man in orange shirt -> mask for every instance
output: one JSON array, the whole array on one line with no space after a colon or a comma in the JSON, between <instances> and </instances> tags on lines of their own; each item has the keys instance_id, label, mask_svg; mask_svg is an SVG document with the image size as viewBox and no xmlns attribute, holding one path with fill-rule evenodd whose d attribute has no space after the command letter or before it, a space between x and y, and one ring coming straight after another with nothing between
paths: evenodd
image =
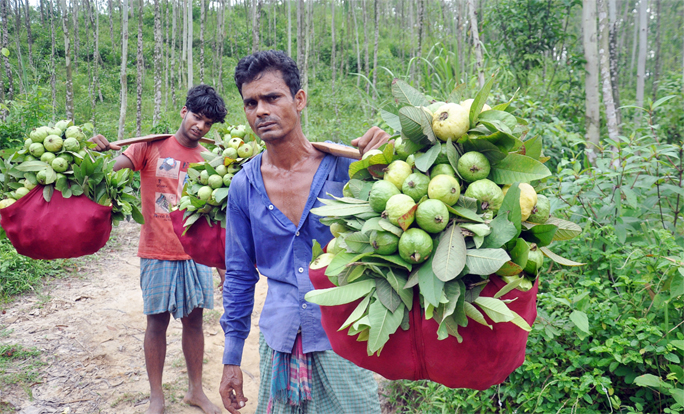
<instances>
[{"instance_id":1,"label":"man in orange shirt","mask_svg":"<svg viewBox=\"0 0 684 414\"><path fill-rule=\"evenodd\" d=\"M208 399L202 388L202 366L204 347L202 320L203 309L213 309L213 282L211 268L196 263L187 255L174 232L169 215L169 206L177 203L187 176L187 170L190 163L203 161L201 154L204 150L199 141L210 129L214 122L223 122L227 112L223 100L211 86L197 85L188 92L185 105L180 112L182 121L175 135L167 139L146 143L133 144L116 159L114 170L125 168L141 172L141 188L142 210L145 221L141 231L138 255L141 259L141 285L147 324L144 342L145 361L150 384L150 405L146 413L163 413L165 404L162 386L162 376L166 350L166 332L171 315L182 322L182 346L189 378L189 388L183 402L200 407L207 414L217 414L222 411ZM98 145L96 150L119 150L118 146L110 144L104 136L98 135L90 140Z\"/></svg>"}]
</instances>

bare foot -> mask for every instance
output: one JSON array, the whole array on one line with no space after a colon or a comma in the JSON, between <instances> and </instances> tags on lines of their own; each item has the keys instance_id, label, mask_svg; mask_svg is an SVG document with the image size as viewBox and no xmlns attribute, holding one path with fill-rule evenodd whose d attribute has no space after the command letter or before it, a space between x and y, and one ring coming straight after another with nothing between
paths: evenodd
<instances>
[{"instance_id":1,"label":"bare foot","mask_svg":"<svg viewBox=\"0 0 684 414\"><path fill-rule=\"evenodd\" d=\"M200 408L207 414L221 414L220 408L213 404L201 389L197 392L192 393L189 391L187 392L183 400L184 403L191 405L196 406Z\"/></svg>"},{"instance_id":2,"label":"bare foot","mask_svg":"<svg viewBox=\"0 0 684 414\"><path fill-rule=\"evenodd\" d=\"M165 405L164 399L163 395L159 396L150 396L150 404L149 408L145 412L145 414L160 414L164 413Z\"/></svg>"}]
</instances>

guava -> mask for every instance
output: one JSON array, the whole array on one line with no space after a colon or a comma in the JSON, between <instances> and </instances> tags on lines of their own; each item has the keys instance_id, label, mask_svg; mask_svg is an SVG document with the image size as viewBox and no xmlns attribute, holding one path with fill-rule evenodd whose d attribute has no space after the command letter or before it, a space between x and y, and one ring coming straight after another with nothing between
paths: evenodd
<instances>
[{"instance_id":1,"label":"guava","mask_svg":"<svg viewBox=\"0 0 684 414\"><path fill-rule=\"evenodd\" d=\"M481 153L475 151L471 151L462 155L459 159L457 166L458 173L466 182L472 182L486 178L490 172L490 164L487 158Z\"/></svg>"},{"instance_id":2,"label":"guava","mask_svg":"<svg viewBox=\"0 0 684 414\"><path fill-rule=\"evenodd\" d=\"M253 152L253 148L251 145L247 144L243 144L238 148L237 153L238 151L238 156L242 158L248 158L252 156Z\"/></svg>"},{"instance_id":3,"label":"guava","mask_svg":"<svg viewBox=\"0 0 684 414\"><path fill-rule=\"evenodd\" d=\"M406 261L412 264L420 263L426 260L432 252L433 246L433 241L427 232L418 228L410 228L401 235L398 245L399 255Z\"/></svg>"},{"instance_id":4,"label":"guava","mask_svg":"<svg viewBox=\"0 0 684 414\"><path fill-rule=\"evenodd\" d=\"M354 194L352 192L350 188L350 183L349 181L344 185L343 190L343 196L346 197L354 198Z\"/></svg>"},{"instance_id":5,"label":"guava","mask_svg":"<svg viewBox=\"0 0 684 414\"><path fill-rule=\"evenodd\" d=\"M428 199L418 205L416 212L416 222L420 228L429 233L439 233L445 229L449 220L449 212L446 205L442 201L434 199Z\"/></svg>"},{"instance_id":6,"label":"guava","mask_svg":"<svg viewBox=\"0 0 684 414\"><path fill-rule=\"evenodd\" d=\"M528 255L528 259L527 263L524 268L524 271L528 274L536 277L540 270L543 264L544 256L541 251L535 243L530 243L530 249Z\"/></svg>"},{"instance_id":7,"label":"guava","mask_svg":"<svg viewBox=\"0 0 684 414\"><path fill-rule=\"evenodd\" d=\"M80 149L80 145L79 141L75 138L70 137L66 139L65 139L63 143L63 147L65 151L78 152Z\"/></svg>"},{"instance_id":8,"label":"guava","mask_svg":"<svg viewBox=\"0 0 684 414\"><path fill-rule=\"evenodd\" d=\"M67 170L69 166L69 164L64 158L58 157L51 162L51 165L55 172L63 172Z\"/></svg>"},{"instance_id":9,"label":"guava","mask_svg":"<svg viewBox=\"0 0 684 414\"><path fill-rule=\"evenodd\" d=\"M504 196L503 192L499 186L493 182L487 179L483 179L470 183L464 194L467 197L476 199L481 203L480 206L481 210L488 212L488 211L495 212L499 210L503 201Z\"/></svg>"},{"instance_id":10,"label":"guava","mask_svg":"<svg viewBox=\"0 0 684 414\"><path fill-rule=\"evenodd\" d=\"M82 131L80 127L76 126L71 126L66 129L65 133L65 137L68 138L72 138L78 140L76 141L81 141L85 140L86 136L85 135Z\"/></svg>"},{"instance_id":11,"label":"guava","mask_svg":"<svg viewBox=\"0 0 684 414\"><path fill-rule=\"evenodd\" d=\"M423 196L427 195L428 187L430 180L427 176L419 172L414 172L407 177L404 181L401 189L404 194L409 195L417 203Z\"/></svg>"},{"instance_id":12,"label":"guava","mask_svg":"<svg viewBox=\"0 0 684 414\"><path fill-rule=\"evenodd\" d=\"M29 153L33 156L37 158L39 158L45 153L45 149L42 143L34 143L29 146Z\"/></svg>"},{"instance_id":13,"label":"guava","mask_svg":"<svg viewBox=\"0 0 684 414\"><path fill-rule=\"evenodd\" d=\"M457 202L460 195L460 185L457 179L454 177L446 175L438 175L431 179L428 188L428 198L433 199L440 200L449 206L453 205Z\"/></svg>"},{"instance_id":14,"label":"guava","mask_svg":"<svg viewBox=\"0 0 684 414\"><path fill-rule=\"evenodd\" d=\"M39 184L44 185L46 184L46 176L47 172L44 168L43 170L37 172L36 174L36 178Z\"/></svg>"},{"instance_id":15,"label":"guava","mask_svg":"<svg viewBox=\"0 0 684 414\"><path fill-rule=\"evenodd\" d=\"M59 128L61 131L65 131L65 130L73 125L73 121L69 120L61 120L57 122L56 121L55 128Z\"/></svg>"},{"instance_id":16,"label":"guava","mask_svg":"<svg viewBox=\"0 0 684 414\"><path fill-rule=\"evenodd\" d=\"M339 223L333 223L330 227L330 231L333 236L333 237L337 238L338 237L343 233L345 233L349 231L349 229L345 226Z\"/></svg>"},{"instance_id":17,"label":"guava","mask_svg":"<svg viewBox=\"0 0 684 414\"><path fill-rule=\"evenodd\" d=\"M436 165L445 164L449 163L447 155L447 151L448 145L447 143L442 143L444 144L440 144L440 152L435 160L433 164Z\"/></svg>"},{"instance_id":18,"label":"guava","mask_svg":"<svg viewBox=\"0 0 684 414\"><path fill-rule=\"evenodd\" d=\"M469 114L473 101L474 103L474 99L468 99L460 102L460 105L464 107L468 112ZM482 112L486 111L491 109L491 107L485 103L481 111Z\"/></svg>"},{"instance_id":19,"label":"guava","mask_svg":"<svg viewBox=\"0 0 684 414\"><path fill-rule=\"evenodd\" d=\"M217 201L217 194L218 188L214 189L213 188L211 196L207 201L207 203L211 205L216 206L220 205L220 202Z\"/></svg>"},{"instance_id":20,"label":"guava","mask_svg":"<svg viewBox=\"0 0 684 414\"><path fill-rule=\"evenodd\" d=\"M203 170L200 172L199 181L200 183L207 186L209 177L209 173L207 170Z\"/></svg>"},{"instance_id":21,"label":"guava","mask_svg":"<svg viewBox=\"0 0 684 414\"><path fill-rule=\"evenodd\" d=\"M246 134L246 130L244 125L238 125L238 126L230 131L230 132L233 137L244 138L244 137Z\"/></svg>"},{"instance_id":22,"label":"guava","mask_svg":"<svg viewBox=\"0 0 684 414\"><path fill-rule=\"evenodd\" d=\"M198 190L197 197L201 200L206 201L210 199L212 195L213 189L209 186L205 185Z\"/></svg>"},{"instance_id":23,"label":"guava","mask_svg":"<svg viewBox=\"0 0 684 414\"><path fill-rule=\"evenodd\" d=\"M227 147L223 152L222 155L231 159L237 159L238 157L238 153L236 149L231 147Z\"/></svg>"},{"instance_id":24,"label":"guava","mask_svg":"<svg viewBox=\"0 0 684 414\"><path fill-rule=\"evenodd\" d=\"M232 174L226 173L222 178L224 187L230 187L231 182L234 175Z\"/></svg>"},{"instance_id":25,"label":"guava","mask_svg":"<svg viewBox=\"0 0 684 414\"><path fill-rule=\"evenodd\" d=\"M398 190L401 190L403 183L408 176L412 173L412 169L410 165L404 161L396 160L389 164L384 173L383 179L395 185Z\"/></svg>"},{"instance_id":26,"label":"guava","mask_svg":"<svg viewBox=\"0 0 684 414\"><path fill-rule=\"evenodd\" d=\"M456 174L454 170L451 166L452 165L444 163L446 164L441 164L433 165L433 166L430 170L430 178L434 178L438 175L448 175L456 178Z\"/></svg>"},{"instance_id":27,"label":"guava","mask_svg":"<svg viewBox=\"0 0 684 414\"><path fill-rule=\"evenodd\" d=\"M34 184L30 181L28 180L24 180L24 184L23 182L24 187L28 189L29 190L33 190L31 189L35 188L36 184Z\"/></svg>"},{"instance_id":28,"label":"guava","mask_svg":"<svg viewBox=\"0 0 684 414\"><path fill-rule=\"evenodd\" d=\"M526 183L520 183L518 187L520 190L520 196L521 220L526 221L529 217L534 207L537 203L537 195L535 190L530 184ZM505 185L502 189L504 197L511 185Z\"/></svg>"},{"instance_id":29,"label":"guava","mask_svg":"<svg viewBox=\"0 0 684 414\"><path fill-rule=\"evenodd\" d=\"M234 137L228 142L229 147L233 148L237 151L240 146L244 144L244 141L240 138Z\"/></svg>"},{"instance_id":30,"label":"guava","mask_svg":"<svg viewBox=\"0 0 684 414\"><path fill-rule=\"evenodd\" d=\"M309 267L313 270L321 269L329 265L332 260L335 256L334 254L330 253L324 253L320 255L317 258L312 261Z\"/></svg>"},{"instance_id":31,"label":"guava","mask_svg":"<svg viewBox=\"0 0 684 414\"><path fill-rule=\"evenodd\" d=\"M222 177L227 173L227 169L225 165L221 164L222 165L218 165L215 169L216 173Z\"/></svg>"},{"instance_id":32,"label":"guava","mask_svg":"<svg viewBox=\"0 0 684 414\"><path fill-rule=\"evenodd\" d=\"M375 155L382 154L382 153L383 152L378 149L373 149L364 153L362 157L362 160L364 160L371 157Z\"/></svg>"},{"instance_id":33,"label":"guava","mask_svg":"<svg viewBox=\"0 0 684 414\"><path fill-rule=\"evenodd\" d=\"M48 136L51 135L61 136L63 132L64 131L60 129L55 127L46 127L47 134Z\"/></svg>"},{"instance_id":34,"label":"guava","mask_svg":"<svg viewBox=\"0 0 684 414\"><path fill-rule=\"evenodd\" d=\"M31 138L27 138L24 143L23 148L24 149L28 151L31 144L33 144L33 142Z\"/></svg>"},{"instance_id":35,"label":"guava","mask_svg":"<svg viewBox=\"0 0 684 414\"><path fill-rule=\"evenodd\" d=\"M405 161L406 161L407 164L413 168L415 165L415 154L412 154L408 156Z\"/></svg>"},{"instance_id":36,"label":"guava","mask_svg":"<svg viewBox=\"0 0 684 414\"><path fill-rule=\"evenodd\" d=\"M400 218L410 212L410 211L416 204L410 196L403 194L396 194L389 198L386 204L386 208L383 214L392 224L400 226L399 221ZM406 228L410 226L414 219L414 214L405 217L405 226L401 227Z\"/></svg>"},{"instance_id":37,"label":"guava","mask_svg":"<svg viewBox=\"0 0 684 414\"><path fill-rule=\"evenodd\" d=\"M74 162L78 165L80 165L83 160L87 155L87 152L84 150L80 150L78 153L79 157L74 157Z\"/></svg>"},{"instance_id":38,"label":"guava","mask_svg":"<svg viewBox=\"0 0 684 414\"><path fill-rule=\"evenodd\" d=\"M434 112L438 110L440 108L446 103L442 101L437 101L428 105L426 108L430 113L434 114Z\"/></svg>"},{"instance_id":39,"label":"guava","mask_svg":"<svg viewBox=\"0 0 684 414\"><path fill-rule=\"evenodd\" d=\"M31 191L27 188L25 187L21 187L17 189L16 188L15 192L17 199L19 199L28 194Z\"/></svg>"},{"instance_id":40,"label":"guava","mask_svg":"<svg viewBox=\"0 0 684 414\"><path fill-rule=\"evenodd\" d=\"M391 255L397 251L399 241L399 237L394 234L390 232L384 231L373 231L370 236L370 243L375 252L376 253L382 255Z\"/></svg>"},{"instance_id":41,"label":"guava","mask_svg":"<svg viewBox=\"0 0 684 414\"><path fill-rule=\"evenodd\" d=\"M528 291L533 288L533 283L526 277L522 277L522 280L521 280L516 288L518 290L524 292ZM509 283L516 281L521 278L521 276L501 276L501 279L508 284Z\"/></svg>"},{"instance_id":42,"label":"guava","mask_svg":"<svg viewBox=\"0 0 684 414\"><path fill-rule=\"evenodd\" d=\"M468 131L470 124L468 111L457 103L448 103L443 105L434 113L432 123L433 132L441 141L446 141L450 138L454 141L463 136Z\"/></svg>"},{"instance_id":43,"label":"guava","mask_svg":"<svg viewBox=\"0 0 684 414\"><path fill-rule=\"evenodd\" d=\"M46 150L55 153L53 152L58 152L62 149L63 145L63 141L62 138L56 135L48 135L45 139L43 143L44 146Z\"/></svg>"},{"instance_id":44,"label":"guava","mask_svg":"<svg viewBox=\"0 0 684 414\"><path fill-rule=\"evenodd\" d=\"M61 153L56 157L65 159L68 163L72 163L74 161L74 157L72 154L66 153Z\"/></svg>"},{"instance_id":45,"label":"guava","mask_svg":"<svg viewBox=\"0 0 684 414\"><path fill-rule=\"evenodd\" d=\"M0 200L0 209L5 208L11 205L16 202L16 199L12 198L5 198L7 199Z\"/></svg>"},{"instance_id":46,"label":"guava","mask_svg":"<svg viewBox=\"0 0 684 414\"><path fill-rule=\"evenodd\" d=\"M328 243L325 248L326 253L331 253L335 254L333 252L335 248L337 240L334 236Z\"/></svg>"},{"instance_id":47,"label":"guava","mask_svg":"<svg viewBox=\"0 0 684 414\"><path fill-rule=\"evenodd\" d=\"M223 177L218 174L214 174L208 177L208 184L211 188L215 189L219 188L223 186Z\"/></svg>"},{"instance_id":48,"label":"guava","mask_svg":"<svg viewBox=\"0 0 684 414\"><path fill-rule=\"evenodd\" d=\"M241 170L241 166L237 163L231 163L227 168L228 173L231 174L235 174Z\"/></svg>"},{"instance_id":49,"label":"guava","mask_svg":"<svg viewBox=\"0 0 684 414\"><path fill-rule=\"evenodd\" d=\"M398 157L402 160L406 160L409 156L413 154L414 151L409 151L408 148L408 141L405 141L401 138L397 138L395 141L395 152Z\"/></svg>"},{"instance_id":50,"label":"guava","mask_svg":"<svg viewBox=\"0 0 684 414\"><path fill-rule=\"evenodd\" d=\"M541 194L537 194L537 202L530 215L527 220L533 223L541 224L545 223L548 219L550 215L550 203L547 197Z\"/></svg>"},{"instance_id":51,"label":"guava","mask_svg":"<svg viewBox=\"0 0 684 414\"><path fill-rule=\"evenodd\" d=\"M381 213L385 211L387 202L391 197L400 193L396 186L389 181L379 180L374 183L369 194L369 202L374 211Z\"/></svg>"},{"instance_id":52,"label":"guava","mask_svg":"<svg viewBox=\"0 0 684 414\"><path fill-rule=\"evenodd\" d=\"M38 127L40 128L33 129L30 134L30 139L34 142L42 143L47 136L48 134L48 129L45 127Z\"/></svg>"}]
</instances>

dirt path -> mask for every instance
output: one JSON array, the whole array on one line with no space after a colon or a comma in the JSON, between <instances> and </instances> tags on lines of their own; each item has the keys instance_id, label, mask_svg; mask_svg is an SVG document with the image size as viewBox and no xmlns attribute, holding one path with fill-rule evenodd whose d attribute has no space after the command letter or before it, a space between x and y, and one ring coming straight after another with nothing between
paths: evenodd
<instances>
[{"instance_id":1,"label":"dirt path","mask_svg":"<svg viewBox=\"0 0 684 414\"><path fill-rule=\"evenodd\" d=\"M79 261L78 276L54 282L39 295L23 295L0 316L0 326L6 334L0 338L0 344L18 344L39 349L44 363L42 381L25 390L19 387L3 388L0 393L0 404L26 414L63 413L142 413L147 407L149 391L142 346L145 324L139 281L139 260L136 255L140 227L130 223L122 223L114 230L107 246L90 259ZM181 348L181 323L172 319L169 327L167 355L163 380L167 404L167 413L200 413L200 409L181 403L187 386L187 376ZM208 396L217 405L222 407L218 390L222 370L223 336L218 320L222 313L221 294L216 289L214 310L205 311L205 359L203 383ZM242 414L252 414L256 408L259 379L258 332L258 317L266 295L266 282L258 282L252 331L246 343L243 359L245 375L245 394L250 400Z\"/></svg>"}]
</instances>

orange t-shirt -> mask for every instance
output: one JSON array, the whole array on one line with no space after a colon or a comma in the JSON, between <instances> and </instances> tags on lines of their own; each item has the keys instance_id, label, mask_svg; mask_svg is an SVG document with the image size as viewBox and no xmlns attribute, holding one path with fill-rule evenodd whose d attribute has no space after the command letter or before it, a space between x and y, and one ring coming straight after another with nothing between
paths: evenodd
<instances>
[{"instance_id":1,"label":"orange t-shirt","mask_svg":"<svg viewBox=\"0 0 684 414\"><path fill-rule=\"evenodd\" d=\"M187 176L188 164L202 161L201 152L205 151L204 147L189 148L182 146L173 136L167 139L146 143L133 144L123 152L132 162L136 171L140 171L141 181L141 190L142 212L145 222L142 226L138 253L138 257L162 260L185 260L192 259L185 252L173 228L169 213L170 206L178 203Z\"/></svg>"}]
</instances>

